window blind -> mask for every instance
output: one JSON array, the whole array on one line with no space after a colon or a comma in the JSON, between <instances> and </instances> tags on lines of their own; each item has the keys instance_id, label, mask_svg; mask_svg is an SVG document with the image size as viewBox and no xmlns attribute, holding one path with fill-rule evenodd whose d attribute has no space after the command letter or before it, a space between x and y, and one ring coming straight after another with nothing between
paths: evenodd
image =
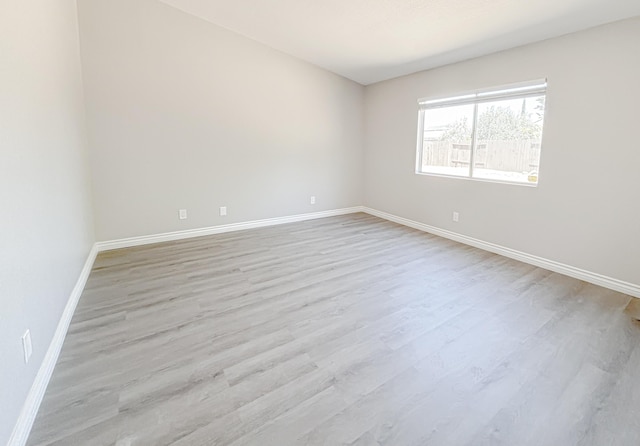
<instances>
[{"instance_id":1,"label":"window blind","mask_svg":"<svg viewBox=\"0 0 640 446\"><path fill-rule=\"evenodd\" d=\"M526 97L545 94L547 85L546 79L531 81L507 85L495 88L479 90L464 93L454 96L434 98L422 98L418 102L420 110L443 107L447 107L493 101L501 99L513 99L521 97Z\"/></svg>"}]
</instances>

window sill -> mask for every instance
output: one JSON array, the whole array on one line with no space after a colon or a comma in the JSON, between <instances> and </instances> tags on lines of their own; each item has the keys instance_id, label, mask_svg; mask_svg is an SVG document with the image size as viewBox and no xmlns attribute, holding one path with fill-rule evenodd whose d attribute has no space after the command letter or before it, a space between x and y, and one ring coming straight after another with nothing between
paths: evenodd
<instances>
[{"instance_id":1,"label":"window sill","mask_svg":"<svg viewBox=\"0 0 640 446\"><path fill-rule=\"evenodd\" d=\"M442 174L440 173L431 173L427 172L415 171L416 175L425 176L429 176L463 180L480 182L502 184L527 187L530 188L536 188L540 182L534 183L529 183L510 181L500 180L481 178L462 176Z\"/></svg>"}]
</instances>

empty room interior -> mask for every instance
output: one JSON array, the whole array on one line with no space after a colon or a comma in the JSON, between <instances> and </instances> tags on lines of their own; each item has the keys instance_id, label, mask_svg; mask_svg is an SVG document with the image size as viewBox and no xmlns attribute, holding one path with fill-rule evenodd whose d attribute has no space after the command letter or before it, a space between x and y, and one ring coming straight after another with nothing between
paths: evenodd
<instances>
[{"instance_id":1,"label":"empty room interior","mask_svg":"<svg viewBox=\"0 0 640 446\"><path fill-rule=\"evenodd\" d=\"M636 446L640 444L640 112L640 2L633 0L366 0L6 0L0 6L0 443L10 446L114 445L373 445Z\"/></svg>"}]
</instances>

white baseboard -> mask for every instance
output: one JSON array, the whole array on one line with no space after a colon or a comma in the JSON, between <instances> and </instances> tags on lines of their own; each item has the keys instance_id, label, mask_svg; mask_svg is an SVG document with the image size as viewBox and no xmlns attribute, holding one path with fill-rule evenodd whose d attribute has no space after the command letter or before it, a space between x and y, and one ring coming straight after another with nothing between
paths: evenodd
<instances>
[{"instance_id":1,"label":"white baseboard","mask_svg":"<svg viewBox=\"0 0 640 446\"><path fill-rule=\"evenodd\" d=\"M26 443L61 350L72 318L98 253L102 251L181 239L275 225L302 221L359 212L363 212L363 206L354 207L260 220L230 224L198 229L145 236L95 243L90 252L78 279L70 295L51 342L24 404L7 446L24 446Z\"/></svg>"},{"instance_id":2,"label":"white baseboard","mask_svg":"<svg viewBox=\"0 0 640 446\"><path fill-rule=\"evenodd\" d=\"M353 213L362 212L475 247L511 258L640 298L640 285L630 283L508 248L411 220L364 206L348 208L238 223L191 230L136 237L96 243L92 248L70 296L43 361L40 367L10 438L7 446L24 446L26 442L64 342L67 331L76 307L90 273L98 252L109 250L208 235L295 222Z\"/></svg>"},{"instance_id":3,"label":"white baseboard","mask_svg":"<svg viewBox=\"0 0 640 446\"><path fill-rule=\"evenodd\" d=\"M362 211L375 216L426 232L501 255L578 279L624 293L634 297L640 298L640 285L627 282L547 259L463 235L408 219L367 207L363 207Z\"/></svg>"},{"instance_id":4,"label":"white baseboard","mask_svg":"<svg viewBox=\"0 0 640 446\"><path fill-rule=\"evenodd\" d=\"M95 243L89 253L79 277L71 293L44 358L24 404L7 446L24 446L27 440L55 366L64 342L67 331L80 297L83 291L98 252Z\"/></svg>"},{"instance_id":5,"label":"white baseboard","mask_svg":"<svg viewBox=\"0 0 640 446\"><path fill-rule=\"evenodd\" d=\"M357 206L355 207L345 208L311 213L243 222L196 229L165 233L100 242L96 243L99 252L110 250L156 243L209 235L242 230L296 222L359 212L363 212L363 206Z\"/></svg>"}]
</instances>

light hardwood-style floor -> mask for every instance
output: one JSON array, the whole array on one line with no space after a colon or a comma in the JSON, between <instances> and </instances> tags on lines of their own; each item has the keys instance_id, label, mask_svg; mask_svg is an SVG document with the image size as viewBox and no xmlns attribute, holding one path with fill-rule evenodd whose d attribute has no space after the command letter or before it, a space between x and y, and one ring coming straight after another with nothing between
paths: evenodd
<instances>
[{"instance_id":1,"label":"light hardwood-style floor","mask_svg":"<svg viewBox=\"0 0 640 446\"><path fill-rule=\"evenodd\" d=\"M77 309L29 440L29 445L407 445L554 445L640 445L640 325L623 312L631 297L367 215L355 214L100 253Z\"/></svg>"}]
</instances>

